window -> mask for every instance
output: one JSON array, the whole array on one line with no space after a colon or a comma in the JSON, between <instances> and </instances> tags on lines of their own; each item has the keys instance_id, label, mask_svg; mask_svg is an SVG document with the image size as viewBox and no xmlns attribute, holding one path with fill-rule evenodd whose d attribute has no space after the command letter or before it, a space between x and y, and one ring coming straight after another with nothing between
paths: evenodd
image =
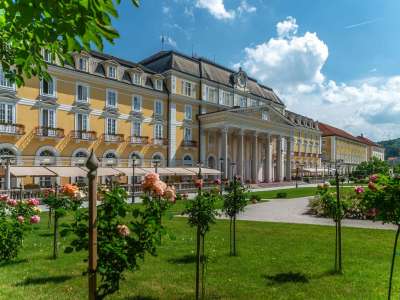
<instances>
[{"instance_id":1,"label":"window","mask_svg":"<svg viewBox=\"0 0 400 300\"><path fill-rule=\"evenodd\" d=\"M13 83L7 78L5 76L4 71L3 73L2 69L0 65L0 86L2 87L11 88L13 89L14 87Z\"/></svg>"},{"instance_id":2,"label":"window","mask_svg":"<svg viewBox=\"0 0 400 300\"><path fill-rule=\"evenodd\" d=\"M218 90L219 89L207 86L205 91L206 95L206 100L210 102L217 103L218 103Z\"/></svg>"},{"instance_id":3,"label":"window","mask_svg":"<svg viewBox=\"0 0 400 300\"><path fill-rule=\"evenodd\" d=\"M88 114L76 113L76 127L75 127L77 131L84 131L82 132L88 131Z\"/></svg>"},{"instance_id":4,"label":"window","mask_svg":"<svg viewBox=\"0 0 400 300\"><path fill-rule=\"evenodd\" d=\"M157 139L162 139L163 137L163 125L159 123L156 123L154 129L154 138Z\"/></svg>"},{"instance_id":5,"label":"window","mask_svg":"<svg viewBox=\"0 0 400 300\"><path fill-rule=\"evenodd\" d=\"M183 165L186 166L192 166L193 162L192 164L192 157L189 155L185 155L183 159Z\"/></svg>"},{"instance_id":6,"label":"window","mask_svg":"<svg viewBox=\"0 0 400 300\"><path fill-rule=\"evenodd\" d=\"M6 148L1 148L0 151L0 157L8 157L12 156L15 157L15 153L10 149Z\"/></svg>"},{"instance_id":7,"label":"window","mask_svg":"<svg viewBox=\"0 0 400 300\"><path fill-rule=\"evenodd\" d=\"M88 70L88 59L85 57L79 57L78 62L78 69L82 71L87 72Z\"/></svg>"},{"instance_id":8,"label":"window","mask_svg":"<svg viewBox=\"0 0 400 300\"><path fill-rule=\"evenodd\" d=\"M163 112L163 105L162 101L158 100L155 100L154 114L162 116Z\"/></svg>"},{"instance_id":9,"label":"window","mask_svg":"<svg viewBox=\"0 0 400 300\"><path fill-rule=\"evenodd\" d=\"M191 141L192 139L192 129L190 128L186 128L188 127L184 128L184 141Z\"/></svg>"},{"instance_id":10,"label":"window","mask_svg":"<svg viewBox=\"0 0 400 300\"><path fill-rule=\"evenodd\" d=\"M229 92L225 91L223 91L222 94L222 103L221 103L222 105L231 106L233 105L233 94Z\"/></svg>"},{"instance_id":11,"label":"window","mask_svg":"<svg viewBox=\"0 0 400 300\"><path fill-rule=\"evenodd\" d=\"M117 92L113 90L109 89L107 89L107 102L106 106L109 107L117 107Z\"/></svg>"},{"instance_id":12,"label":"window","mask_svg":"<svg viewBox=\"0 0 400 300\"><path fill-rule=\"evenodd\" d=\"M53 152L49 150L44 150L40 152L39 155L39 156L43 158L40 161L40 165L50 165L54 164L55 160L55 156ZM45 177L39 177L39 183L40 187L44 187L47 188L52 186L52 178L47 176Z\"/></svg>"},{"instance_id":13,"label":"window","mask_svg":"<svg viewBox=\"0 0 400 300\"><path fill-rule=\"evenodd\" d=\"M7 103L0 103L0 124L11 124L15 123L15 105Z\"/></svg>"},{"instance_id":14,"label":"window","mask_svg":"<svg viewBox=\"0 0 400 300\"><path fill-rule=\"evenodd\" d=\"M106 121L106 134L111 135L115 135L117 131L117 120L112 118L107 118Z\"/></svg>"},{"instance_id":15,"label":"window","mask_svg":"<svg viewBox=\"0 0 400 300\"><path fill-rule=\"evenodd\" d=\"M142 85L142 77L140 73L133 73L133 75L132 80L133 84L140 85Z\"/></svg>"},{"instance_id":16,"label":"window","mask_svg":"<svg viewBox=\"0 0 400 300\"><path fill-rule=\"evenodd\" d=\"M155 88L158 90L163 90L163 80L161 79L156 79L155 82Z\"/></svg>"},{"instance_id":17,"label":"window","mask_svg":"<svg viewBox=\"0 0 400 300\"><path fill-rule=\"evenodd\" d=\"M194 97L195 95L194 83L182 80L182 89L181 93L186 96L190 97Z\"/></svg>"},{"instance_id":18,"label":"window","mask_svg":"<svg viewBox=\"0 0 400 300\"><path fill-rule=\"evenodd\" d=\"M136 137L142 136L141 135L141 121L135 120L137 121L133 121L132 135Z\"/></svg>"},{"instance_id":19,"label":"window","mask_svg":"<svg viewBox=\"0 0 400 300\"><path fill-rule=\"evenodd\" d=\"M258 106L258 101L253 99L250 99L250 106Z\"/></svg>"},{"instance_id":20,"label":"window","mask_svg":"<svg viewBox=\"0 0 400 300\"><path fill-rule=\"evenodd\" d=\"M185 119L188 120L192 120L192 106L190 105L185 105Z\"/></svg>"},{"instance_id":21,"label":"window","mask_svg":"<svg viewBox=\"0 0 400 300\"><path fill-rule=\"evenodd\" d=\"M50 51L46 49L44 49L43 52L43 57L44 61L48 63L52 63L52 56Z\"/></svg>"},{"instance_id":22,"label":"window","mask_svg":"<svg viewBox=\"0 0 400 300\"><path fill-rule=\"evenodd\" d=\"M88 102L89 88L88 86L82 84L78 84L77 86L77 90L76 101L79 102L83 102L87 103Z\"/></svg>"},{"instance_id":23,"label":"window","mask_svg":"<svg viewBox=\"0 0 400 300\"><path fill-rule=\"evenodd\" d=\"M116 67L114 66L108 66L108 77L111 78L116 79Z\"/></svg>"},{"instance_id":24,"label":"window","mask_svg":"<svg viewBox=\"0 0 400 300\"><path fill-rule=\"evenodd\" d=\"M56 95L55 90L55 83L54 79L50 78L52 79L46 80L47 79L42 79L41 84L41 94L45 96L49 96L53 97Z\"/></svg>"},{"instance_id":25,"label":"window","mask_svg":"<svg viewBox=\"0 0 400 300\"><path fill-rule=\"evenodd\" d=\"M55 110L51 109L42 109L41 112L41 126L47 128L55 128L56 126L55 114L56 114Z\"/></svg>"},{"instance_id":26,"label":"window","mask_svg":"<svg viewBox=\"0 0 400 300\"><path fill-rule=\"evenodd\" d=\"M239 96L239 103L240 107L246 107L247 105L247 101L246 97L242 96Z\"/></svg>"},{"instance_id":27,"label":"window","mask_svg":"<svg viewBox=\"0 0 400 300\"><path fill-rule=\"evenodd\" d=\"M138 95L134 95L133 97L132 104L132 110L135 112L139 112L143 109L141 107L142 105L142 97Z\"/></svg>"},{"instance_id":28,"label":"window","mask_svg":"<svg viewBox=\"0 0 400 300\"><path fill-rule=\"evenodd\" d=\"M268 112L266 111L262 111L262 120L268 120Z\"/></svg>"}]
</instances>

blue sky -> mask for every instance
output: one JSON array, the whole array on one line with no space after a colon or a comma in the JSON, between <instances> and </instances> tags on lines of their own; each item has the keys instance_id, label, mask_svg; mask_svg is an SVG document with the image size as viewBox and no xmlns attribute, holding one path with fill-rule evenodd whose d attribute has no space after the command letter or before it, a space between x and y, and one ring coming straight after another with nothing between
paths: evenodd
<instances>
[{"instance_id":1,"label":"blue sky","mask_svg":"<svg viewBox=\"0 0 400 300\"><path fill-rule=\"evenodd\" d=\"M119 7L120 17L113 23L121 35L114 45L106 45L105 52L124 58L137 61L161 50L160 35L166 35L165 49L174 49L189 54L194 51L197 55L207 57L230 67L242 66L252 76L275 89L290 109L347 130L355 134L364 133L376 140L399 137L400 115L400 76L400 41L398 37L400 2L396 0L289 0L142 0L140 8L136 9L126 0Z\"/></svg>"}]
</instances>

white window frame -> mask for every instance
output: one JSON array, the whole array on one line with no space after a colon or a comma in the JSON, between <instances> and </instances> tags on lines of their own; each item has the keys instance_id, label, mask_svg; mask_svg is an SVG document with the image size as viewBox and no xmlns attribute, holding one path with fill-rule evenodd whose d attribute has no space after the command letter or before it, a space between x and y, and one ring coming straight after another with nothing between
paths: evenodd
<instances>
[{"instance_id":1,"label":"white window frame","mask_svg":"<svg viewBox=\"0 0 400 300\"><path fill-rule=\"evenodd\" d=\"M52 111L54 115L53 116L53 124L48 125L47 127L50 128L57 128L57 111L56 109L48 108L41 108L39 112L40 112L39 119L39 123L41 127L44 127L43 120L43 111L46 110L50 112L51 111ZM48 116L50 116L49 114Z\"/></svg>"},{"instance_id":2,"label":"white window frame","mask_svg":"<svg viewBox=\"0 0 400 300\"><path fill-rule=\"evenodd\" d=\"M163 139L163 124L161 123L155 123L154 125L154 129L153 133L154 139ZM160 128L159 133L160 131L160 135L157 134L158 131L157 128Z\"/></svg>"},{"instance_id":3,"label":"white window frame","mask_svg":"<svg viewBox=\"0 0 400 300\"><path fill-rule=\"evenodd\" d=\"M6 89L15 90L15 83L11 82L8 78L5 77L5 74L2 69L1 64L0 67L0 87L4 89L4 88Z\"/></svg>"},{"instance_id":4,"label":"white window frame","mask_svg":"<svg viewBox=\"0 0 400 300\"><path fill-rule=\"evenodd\" d=\"M161 79L156 79L155 82L155 89L161 91L163 90L163 80Z\"/></svg>"},{"instance_id":5,"label":"white window frame","mask_svg":"<svg viewBox=\"0 0 400 300\"><path fill-rule=\"evenodd\" d=\"M184 154L182 158L182 165L185 166L193 166L193 157L189 154ZM184 159L186 158L185 157L190 157L190 164L186 164L184 163L189 161Z\"/></svg>"},{"instance_id":6,"label":"white window frame","mask_svg":"<svg viewBox=\"0 0 400 300\"><path fill-rule=\"evenodd\" d=\"M233 104L233 96L232 92L227 91L223 90L222 91L222 95L221 100L222 100L220 104L226 106L232 106Z\"/></svg>"},{"instance_id":7,"label":"white window frame","mask_svg":"<svg viewBox=\"0 0 400 300\"><path fill-rule=\"evenodd\" d=\"M142 136L142 122L139 120L133 120L132 123L131 135L137 137ZM135 124L139 124L139 130L138 134L135 133Z\"/></svg>"},{"instance_id":8,"label":"white window frame","mask_svg":"<svg viewBox=\"0 0 400 300\"><path fill-rule=\"evenodd\" d=\"M142 85L143 77L142 79L142 74L139 72L133 72L132 75L132 83L136 85Z\"/></svg>"},{"instance_id":9,"label":"white window frame","mask_svg":"<svg viewBox=\"0 0 400 300\"><path fill-rule=\"evenodd\" d=\"M143 97L140 95L133 95L132 98L132 111L137 112L141 112L142 110ZM134 106L135 101L135 98L139 99L139 110L135 109L135 104Z\"/></svg>"},{"instance_id":10,"label":"white window frame","mask_svg":"<svg viewBox=\"0 0 400 300\"><path fill-rule=\"evenodd\" d=\"M89 114L85 113L81 113L77 112L76 114L75 112L75 129L76 131L80 130L78 128L78 115L83 115L81 116L86 118L86 129L82 129L82 131L89 131L90 129L89 121L90 119Z\"/></svg>"},{"instance_id":11,"label":"white window frame","mask_svg":"<svg viewBox=\"0 0 400 300\"><path fill-rule=\"evenodd\" d=\"M185 116L184 114L185 120L192 120L193 114L193 109L192 105L185 104Z\"/></svg>"},{"instance_id":12,"label":"white window frame","mask_svg":"<svg viewBox=\"0 0 400 300\"><path fill-rule=\"evenodd\" d=\"M117 79L117 66L113 65L108 65L107 70L107 77L114 79ZM111 70L114 70L114 72L111 72Z\"/></svg>"},{"instance_id":13,"label":"white window frame","mask_svg":"<svg viewBox=\"0 0 400 300\"><path fill-rule=\"evenodd\" d=\"M106 107L108 107L117 108L118 106L118 92L116 90L107 88L106 91ZM115 95L115 105L110 105L109 102L109 92L113 92Z\"/></svg>"},{"instance_id":14,"label":"white window frame","mask_svg":"<svg viewBox=\"0 0 400 300\"><path fill-rule=\"evenodd\" d=\"M75 97L76 102L85 103L89 103L90 95L90 86L87 84L79 82L77 82L76 85L76 99ZM80 100L78 94L79 96L78 90L79 90L79 86L86 88L87 99L85 100Z\"/></svg>"},{"instance_id":15,"label":"white window frame","mask_svg":"<svg viewBox=\"0 0 400 300\"><path fill-rule=\"evenodd\" d=\"M163 106L163 101L158 99L157 98L154 102L154 114L157 115L162 116L163 114L164 107ZM160 104L161 110L161 112L157 112L157 104Z\"/></svg>"},{"instance_id":16,"label":"white window frame","mask_svg":"<svg viewBox=\"0 0 400 300\"><path fill-rule=\"evenodd\" d=\"M78 70L85 72L88 72L89 68L89 61L88 57L83 56L79 56L78 58L77 65ZM81 65L81 61L83 62L85 62ZM83 66L85 67L81 68L81 66Z\"/></svg>"},{"instance_id":17,"label":"white window frame","mask_svg":"<svg viewBox=\"0 0 400 300\"><path fill-rule=\"evenodd\" d=\"M182 80L181 90L181 94L185 96L194 98L196 96L195 93L196 93L195 86L196 86L195 83L187 80Z\"/></svg>"},{"instance_id":18,"label":"white window frame","mask_svg":"<svg viewBox=\"0 0 400 300\"><path fill-rule=\"evenodd\" d=\"M118 119L116 118L107 117L105 120L105 134L108 135L116 135L118 132ZM109 120L114 120L115 122L115 132L109 132L108 128L108 124Z\"/></svg>"},{"instance_id":19,"label":"white window frame","mask_svg":"<svg viewBox=\"0 0 400 300\"><path fill-rule=\"evenodd\" d=\"M40 81L40 95L48 97L57 97L57 81L56 77L52 76L49 77L52 79L53 88L53 92L52 94L44 93L43 88L43 84L45 79L43 77Z\"/></svg>"},{"instance_id":20,"label":"white window frame","mask_svg":"<svg viewBox=\"0 0 400 300\"><path fill-rule=\"evenodd\" d=\"M192 128L188 127L184 127L184 135L183 137L185 142L192 141L193 139L193 132ZM187 135L187 132L189 132L189 135Z\"/></svg>"},{"instance_id":21,"label":"white window frame","mask_svg":"<svg viewBox=\"0 0 400 300\"><path fill-rule=\"evenodd\" d=\"M5 109L4 118L6 120L8 120L8 113L9 115L8 107L6 106L11 106L12 108L11 112L12 116L11 124L14 124L16 123L16 105L8 102L0 102L0 105L5 105ZM9 124L11 123L1 123L0 121L0 125L3 124Z\"/></svg>"},{"instance_id":22,"label":"white window frame","mask_svg":"<svg viewBox=\"0 0 400 300\"><path fill-rule=\"evenodd\" d=\"M269 115L267 111L263 111L262 110L261 115L262 120L267 121L269 120Z\"/></svg>"},{"instance_id":23,"label":"white window frame","mask_svg":"<svg viewBox=\"0 0 400 300\"><path fill-rule=\"evenodd\" d=\"M214 103L218 103L218 89L214 87L210 86L206 86L205 92L206 94L206 101ZM214 97L211 97L211 90Z\"/></svg>"}]
</instances>

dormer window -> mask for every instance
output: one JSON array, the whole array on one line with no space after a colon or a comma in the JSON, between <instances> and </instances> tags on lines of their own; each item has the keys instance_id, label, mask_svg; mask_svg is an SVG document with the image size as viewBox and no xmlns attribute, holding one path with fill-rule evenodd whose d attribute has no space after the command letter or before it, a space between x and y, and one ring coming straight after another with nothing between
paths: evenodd
<instances>
[{"instance_id":1,"label":"dormer window","mask_svg":"<svg viewBox=\"0 0 400 300\"><path fill-rule=\"evenodd\" d=\"M78 68L80 71L87 72L88 70L88 59L85 57L80 57L78 60Z\"/></svg>"},{"instance_id":2,"label":"dormer window","mask_svg":"<svg viewBox=\"0 0 400 300\"><path fill-rule=\"evenodd\" d=\"M133 72L132 79L132 83L138 85L142 85L142 77L140 73L135 72L134 74Z\"/></svg>"},{"instance_id":3,"label":"dormer window","mask_svg":"<svg viewBox=\"0 0 400 300\"><path fill-rule=\"evenodd\" d=\"M156 89L161 91L163 88L163 80L161 79L156 79L155 82L155 87Z\"/></svg>"},{"instance_id":4,"label":"dormer window","mask_svg":"<svg viewBox=\"0 0 400 300\"><path fill-rule=\"evenodd\" d=\"M116 79L116 70L117 70L115 66L110 66L112 65L108 66L108 77L111 78Z\"/></svg>"}]
</instances>

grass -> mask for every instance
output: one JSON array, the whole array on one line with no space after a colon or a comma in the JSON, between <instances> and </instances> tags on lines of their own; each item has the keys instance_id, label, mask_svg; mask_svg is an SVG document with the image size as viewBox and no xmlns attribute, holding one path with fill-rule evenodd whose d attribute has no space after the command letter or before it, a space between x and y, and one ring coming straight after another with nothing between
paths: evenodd
<instances>
[{"instance_id":1,"label":"grass","mask_svg":"<svg viewBox=\"0 0 400 300\"><path fill-rule=\"evenodd\" d=\"M295 188L281 189L265 191L253 192L250 194L255 194L259 195L262 199L273 199L280 198L276 195L279 193L286 193L286 197L283 197L288 199L292 198L305 197L313 196L316 194L317 188L315 187L298 187L300 188ZM340 188L344 190L349 189L353 189L353 187L347 187L341 188L343 187ZM333 191L335 191L335 187L329 188Z\"/></svg>"},{"instance_id":2,"label":"grass","mask_svg":"<svg viewBox=\"0 0 400 300\"><path fill-rule=\"evenodd\" d=\"M206 283L207 299L386 299L387 280L394 236L393 231L343 228L344 262L344 275L332 275L334 239L334 227L257 222L238 221L238 257L229 257L229 221L219 220L212 228L206 239L206 252L209 259L206 271ZM28 233L19 257L11 263L0 265L0 299L58 299L62 300L87 299L87 278L81 274L86 268L84 261L85 253L61 254L59 259L55 260L50 259L52 242L47 225L46 215L42 215L42 222ZM195 231L187 225L185 218L174 218L163 222L177 239L164 238L157 257L146 256L139 271L126 273L126 280L122 282L120 291L109 299L194 299L194 259ZM398 296L400 289L400 271L395 274L394 297ZM62 249L67 246L67 240L62 239Z\"/></svg>"}]
</instances>

